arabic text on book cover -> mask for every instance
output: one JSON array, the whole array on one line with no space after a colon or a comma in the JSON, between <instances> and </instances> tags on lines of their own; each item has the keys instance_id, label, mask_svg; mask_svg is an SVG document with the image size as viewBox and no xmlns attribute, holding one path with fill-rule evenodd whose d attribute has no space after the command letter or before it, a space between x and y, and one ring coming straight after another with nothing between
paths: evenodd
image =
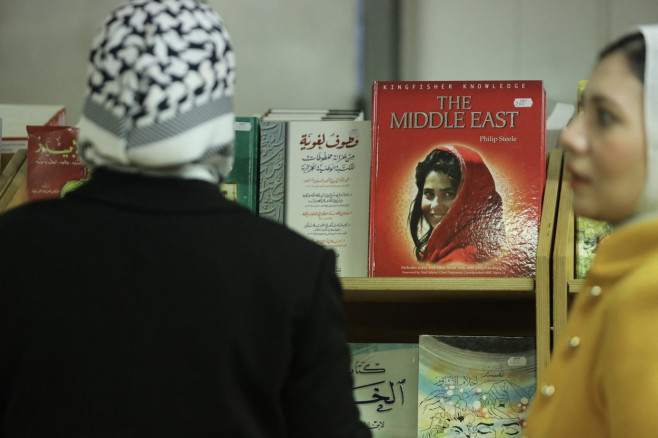
<instances>
[{"instance_id":1,"label":"arabic text on book cover","mask_svg":"<svg viewBox=\"0 0 658 438\"><path fill-rule=\"evenodd\" d=\"M420 335L419 341L418 438L435 438L461 436L522 436L530 404L536 388L536 363L533 337L462 336Z\"/></svg>"}]
</instances>

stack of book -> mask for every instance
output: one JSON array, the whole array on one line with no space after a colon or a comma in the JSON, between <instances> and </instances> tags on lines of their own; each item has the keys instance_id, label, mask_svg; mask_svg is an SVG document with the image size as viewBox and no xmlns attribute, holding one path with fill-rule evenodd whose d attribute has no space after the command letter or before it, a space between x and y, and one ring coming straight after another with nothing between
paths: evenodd
<instances>
[{"instance_id":1,"label":"stack of book","mask_svg":"<svg viewBox=\"0 0 658 438\"><path fill-rule=\"evenodd\" d=\"M355 400L363 421L372 431L375 438L384 438L470 436L522 436L526 418L536 387L536 367L534 338L525 337L421 335L417 344L375 343L350 343L352 356L351 365Z\"/></svg>"}]
</instances>

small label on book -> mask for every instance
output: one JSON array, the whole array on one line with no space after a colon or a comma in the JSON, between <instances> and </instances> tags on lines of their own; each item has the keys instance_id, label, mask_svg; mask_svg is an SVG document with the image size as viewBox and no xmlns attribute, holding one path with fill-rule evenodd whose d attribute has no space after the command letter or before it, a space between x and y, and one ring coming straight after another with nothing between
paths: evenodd
<instances>
[{"instance_id":1,"label":"small label on book","mask_svg":"<svg viewBox=\"0 0 658 438\"><path fill-rule=\"evenodd\" d=\"M518 108L527 108L532 107L533 103L532 98L518 98L514 100L514 106Z\"/></svg>"},{"instance_id":2,"label":"small label on book","mask_svg":"<svg viewBox=\"0 0 658 438\"><path fill-rule=\"evenodd\" d=\"M508 366L513 367L517 367L526 366L527 362L526 358L522 356L520 357L510 357L508 360Z\"/></svg>"},{"instance_id":3,"label":"small label on book","mask_svg":"<svg viewBox=\"0 0 658 438\"><path fill-rule=\"evenodd\" d=\"M248 122L235 122L234 125L234 130L237 131L249 131L251 128L251 124Z\"/></svg>"}]
</instances>

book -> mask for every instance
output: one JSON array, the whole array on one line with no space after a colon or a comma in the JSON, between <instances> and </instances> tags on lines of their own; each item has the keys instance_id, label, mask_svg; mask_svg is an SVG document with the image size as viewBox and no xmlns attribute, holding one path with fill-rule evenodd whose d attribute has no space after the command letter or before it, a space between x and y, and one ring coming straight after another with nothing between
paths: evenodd
<instances>
[{"instance_id":1,"label":"book","mask_svg":"<svg viewBox=\"0 0 658 438\"><path fill-rule=\"evenodd\" d=\"M612 226L608 223L584 217L574 216L575 224L574 230L575 236L575 268L575 279L582 279L586 278L594 258L598 244L609 234L612 232ZM577 86L577 110L579 114L582 110L583 94L585 90L588 80L579 80Z\"/></svg>"},{"instance_id":2,"label":"book","mask_svg":"<svg viewBox=\"0 0 658 438\"><path fill-rule=\"evenodd\" d=\"M261 116L261 120L271 121L282 120L288 121L291 120L364 120L364 114L362 110L320 109L293 109L271 108Z\"/></svg>"},{"instance_id":3,"label":"book","mask_svg":"<svg viewBox=\"0 0 658 438\"><path fill-rule=\"evenodd\" d=\"M578 81L577 88L577 113L580 113L582 110L583 94L585 90L588 80L584 79L586 80L582 80Z\"/></svg>"},{"instance_id":4,"label":"book","mask_svg":"<svg viewBox=\"0 0 658 438\"><path fill-rule=\"evenodd\" d=\"M286 122L282 121L260 121L260 128L259 179L258 208L258 215L278 223L283 223L284 219L285 166Z\"/></svg>"},{"instance_id":5,"label":"book","mask_svg":"<svg viewBox=\"0 0 658 438\"><path fill-rule=\"evenodd\" d=\"M370 121L360 120L277 120L273 121L261 121L260 128L259 215L285 225L321 245L334 250L337 257L336 272L339 277L367 277L369 203L371 126Z\"/></svg>"},{"instance_id":6,"label":"book","mask_svg":"<svg viewBox=\"0 0 658 438\"><path fill-rule=\"evenodd\" d=\"M598 245L606 236L612 232L612 227L609 223L588 218L577 216L575 218L575 279L582 279L586 278L595 256Z\"/></svg>"},{"instance_id":7,"label":"book","mask_svg":"<svg viewBox=\"0 0 658 438\"><path fill-rule=\"evenodd\" d=\"M419 343L418 433L418 437L485 436L523 436L523 430L536 385L536 367L534 337L464 336L420 335Z\"/></svg>"},{"instance_id":8,"label":"book","mask_svg":"<svg viewBox=\"0 0 658 438\"><path fill-rule=\"evenodd\" d=\"M409 277L448 276L471 277L534 277L541 208L546 173L545 130L545 92L541 81L522 81L376 81L373 85L372 151L369 244L369 275L375 277Z\"/></svg>"},{"instance_id":9,"label":"book","mask_svg":"<svg viewBox=\"0 0 658 438\"><path fill-rule=\"evenodd\" d=\"M0 104L0 116L3 120L3 125L2 138L0 152L0 165L2 169L18 149L27 150L28 136L26 130L26 125L66 125L66 111L64 107L59 105L39 105L17 104Z\"/></svg>"},{"instance_id":10,"label":"book","mask_svg":"<svg viewBox=\"0 0 658 438\"><path fill-rule=\"evenodd\" d=\"M235 132L234 153L234 161L232 170L221 184L221 191L228 198L247 208L254 213L257 213L258 205L258 160L260 137L259 128L260 124L257 117L236 117L234 125Z\"/></svg>"},{"instance_id":11,"label":"book","mask_svg":"<svg viewBox=\"0 0 658 438\"><path fill-rule=\"evenodd\" d=\"M351 371L354 387L353 394L363 422L371 429L374 438L415 438L417 434L418 355L418 343L350 343L351 361Z\"/></svg>"},{"instance_id":12,"label":"book","mask_svg":"<svg viewBox=\"0 0 658 438\"><path fill-rule=\"evenodd\" d=\"M337 257L336 272L339 277L367 277L368 241L368 210L370 177L371 125L369 121L340 120L321 120L317 121L287 121L285 158L284 221L285 225L321 245L334 250Z\"/></svg>"},{"instance_id":13,"label":"book","mask_svg":"<svg viewBox=\"0 0 658 438\"><path fill-rule=\"evenodd\" d=\"M89 171L79 160L77 154L77 148L78 128L70 126L34 126L28 125L26 129L28 134L26 198L27 202L42 199L54 198L63 196L69 191L74 189L86 181L89 177Z\"/></svg>"},{"instance_id":14,"label":"book","mask_svg":"<svg viewBox=\"0 0 658 438\"><path fill-rule=\"evenodd\" d=\"M11 198L14 196L16 186L21 183L16 179L24 163L26 158L27 151L21 149L14 153L4 167L3 171L0 174L0 211L3 211L9 203Z\"/></svg>"}]
</instances>

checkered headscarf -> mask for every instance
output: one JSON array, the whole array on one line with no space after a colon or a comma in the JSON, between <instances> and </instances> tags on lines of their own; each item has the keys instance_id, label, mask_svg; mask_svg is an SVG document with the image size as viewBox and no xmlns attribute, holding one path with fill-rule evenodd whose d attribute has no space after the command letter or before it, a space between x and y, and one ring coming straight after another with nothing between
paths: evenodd
<instances>
[{"instance_id":1,"label":"checkered headscarf","mask_svg":"<svg viewBox=\"0 0 658 438\"><path fill-rule=\"evenodd\" d=\"M234 90L235 62L229 35L219 16L206 5L195 0L130 0L110 13L93 41L89 61L87 92L83 112L79 124L79 154L83 162L90 167L106 166L114 169L156 175L203 179L214 182L221 181L230 171L233 160L234 119L232 98Z\"/></svg>"}]
</instances>

